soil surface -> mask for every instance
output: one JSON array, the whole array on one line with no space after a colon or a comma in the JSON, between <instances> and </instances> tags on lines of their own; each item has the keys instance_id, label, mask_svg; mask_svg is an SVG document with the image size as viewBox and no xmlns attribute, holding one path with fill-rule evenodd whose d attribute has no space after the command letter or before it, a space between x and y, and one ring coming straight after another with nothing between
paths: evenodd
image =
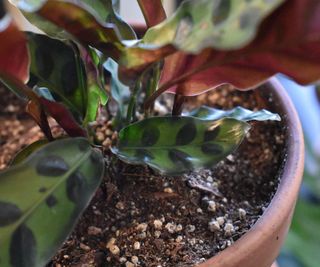
<instances>
[{"instance_id":1,"label":"soil surface","mask_svg":"<svg viewBox=\"0 0 320 267\"><path fill-rule=\"evenodd\" d=\"M102 116L99 123L94 126L97 132L97 139L105 148L107 167L107 174L101 186L70 237L48 265L53 267L74 266L84 267L125 266L168 267L191 266L204 261L232 244L250 229L267 207L277 188L282 163L285 156L285 130L282 122L255 122L245 140L238 150L211 169L195 172L179 177L166 177L158 175L146 167L126 165L111 156L107 148L116 137L106 117ZM0 89L0 169L5 168L17 151L22 147L42 137L38 128L24 112L19 101L14 97ZM224 88L198 98L197 104L202 103L220 108L228 109L238 105L252 109L268 107L255 92L239 92Z\"/></svg>"}]
</instances>

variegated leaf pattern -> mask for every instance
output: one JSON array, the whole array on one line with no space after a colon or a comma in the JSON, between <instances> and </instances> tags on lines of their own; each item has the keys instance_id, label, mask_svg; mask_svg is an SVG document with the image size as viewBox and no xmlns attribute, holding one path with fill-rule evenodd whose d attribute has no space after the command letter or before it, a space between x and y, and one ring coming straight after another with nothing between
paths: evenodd
<instances>
[{"instance_id":1,"label":"variegated leaf pattern","mask_svg":"<svg viewBox=\"0 0 320 267\"><path fill-rule=\"evenodd\" d=\"M87 140L82 138L60 140L50 143L33 154L22 163L0 173L0 265L7 267L42 267L59 247L71 231L77 219L89 202L100 182L104 171L104 162L101 152L92 149Z\"/></svg>"},{"instance_id":2,"label":"variegated leaf pattern","mask_svg":"<svg viewBox=\"0 0 320 267\"><path fill-rule=\"evenodd\" d=\"M78 113L79 116L83 118L85 115L87 103L87 98L86 77L84 69L84 64L77 54L77 51L62 41L54 39L44 35L32 33L28 33L29 47L31 58L30 72L38 79L37 85L46 87L56 96L55 99L61 101L73 111Z\"/></svg>"},{"instance_id":3,"label":"variegated leaf pattern","mask_svg":"<svg viewBox=\"0 0 320 267\"><path fill-rule=\"evenodd\" d=\"M110 23L103 23L98 14L91 9L86 8L82 1L56 1L50 0L42 1L43 5L37 5L32 9L32 1L18 0L17 6L27 12L33 12L68 32L84 45L91 45L114 59L121 65L121 69L126 79L133 78L151 64L179 50L192 53L201 52L204 48L237 49L250 42L254 37L261 21L286 0L267 1L263 0L193 0L185 1L175 15L149 30L140 42L123 42L121 32L116 22ZM25 8L26 3L30 4Z\"/></svg>"},{"instance_id":4,"label":"variegated leaf pattern","mask_svg":"<svg viewBox=\"0 0 320 267\"><path fill-rule=\"evenodd\" d=\"M264 121L269 120L280 121L281 119L279 115L264 109L256 111L252 111L239 106L234 108L230 110L222 110L213 108L206 106L201 106L201 107L191 111L191 112L186 113L187 116L191 116L206 120L216 120L224 118L232 118L243 121L249 121L253 120L258 121Z\"/></svg>"},{"instance_id":5,"label":"variegated leaf pattern","mask_svg":"<svg viewBox=\"0 0 320 267\"><path fill-rule=\"evenodd\" d=\"M284 0L275 0L271 1L261 0L187 0L182 4L174 15L155 27L148 30L143 39L143 43L161 46L172 44L180 50L191 53L198 53L205 48L211 47L217 49L236 49L247 44L253 39L262 20L276 9Z\"/></svg>"},{"instance_id":6,"label":"variegated leaf pattern","mask_svg":"<svg viewBox=\"0 0 320 267\"><path fill-rule=\"evenodd\" d=\"M111 150L122 160L131 164L145 164L158 171L163 174L170 175L176 175L202 168L209 168L213 166L236 149L242 141L250 127L247 123L233 119L224 119L216 121L207 121L191 117L151 117L130 125L120 131L118 145Z\"/></svg>"}]
</instances>

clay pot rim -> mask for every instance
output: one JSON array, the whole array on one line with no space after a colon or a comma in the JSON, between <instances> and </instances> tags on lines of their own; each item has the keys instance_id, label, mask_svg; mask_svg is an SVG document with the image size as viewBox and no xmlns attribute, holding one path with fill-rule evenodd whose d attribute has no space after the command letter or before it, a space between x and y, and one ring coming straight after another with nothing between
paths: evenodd
<instances>
[{"instance_id":1,"label":"clay pot rim","mask_svg":"<svg viewBox=\"0 0 320 267\"><path fill-rule=\"evenodd\" d=\"M196 266L198 267L219 266L224 262L223 258L228 257L241 257L245 254L248 254L248 249L256 244L261 242L268 234L272 233L278 224L287 221L291 213L292 208L295 204L299 191L302 180L304 164L304 142L301 124L297 113L291 100L285 90L276 78L272 78L265 84L261 87L268 87L271 94L274 100L277 111L283 114L282 118L288 130L286 138L287 142L287 157L283 169L279 186L272 200L262 216L258 220L250 230L232 245L206 261Z\"/></svg>"}]
</instances>

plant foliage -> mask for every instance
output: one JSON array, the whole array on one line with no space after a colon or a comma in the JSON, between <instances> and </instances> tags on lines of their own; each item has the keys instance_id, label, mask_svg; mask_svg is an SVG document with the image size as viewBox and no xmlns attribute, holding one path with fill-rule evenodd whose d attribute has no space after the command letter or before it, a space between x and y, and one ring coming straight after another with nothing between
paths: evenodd
<instances>
[{"instance_id":1,"label":"plant foliage","mask_svg":"<svg viewBox=\"0 0 320 267\"><path fill-rule=\"evenodd\" d=\"M87 140L79 138L56 141L38 150L24 161L1 173L0 178L0 234L1 238L0 249L1 266L17 266L21 267L38 266L43 266L61 244L70 232L76 220L84 209L101 181L104 167L102 155L91 147Z\"/></svg>"}]
</instances>

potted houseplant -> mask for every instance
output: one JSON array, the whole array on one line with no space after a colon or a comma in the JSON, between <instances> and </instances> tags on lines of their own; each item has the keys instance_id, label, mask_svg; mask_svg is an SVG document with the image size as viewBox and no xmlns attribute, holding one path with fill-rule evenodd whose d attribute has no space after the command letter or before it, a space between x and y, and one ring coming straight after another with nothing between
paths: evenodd
<instances>
[{"instance_id":1,"label":"potted houseplant","mask_svg":"<svg viewBox=\"0 0 320 267\"><path fill-rule=\"evenodd\" d=\"M207 106L181 114L189 96L199 95L226 83L231 84L240 90L252 88L277 72L282 72L302 83L315 82L320 76L319 60L320 54L319 13L320 5L317 0L231 1L185 1L173 16L167 20L160 1L138 0L149 28L141 40L137 40L135 32L114 12L112 1L61 1L14 1L26 17L48 35L20 32L1 2L0 44L0 76L3 83L17 95L28 100L27 110L48 138L32 144L20 152L12 162L13 166L0 174L0 266L43 266L69 234L74 224L91 199L100 183L106 169L106 173L121 184L123 166L129 166L130 176L147 170L150 180L157 172L167 177L211 167L236 150L249 130L248 120L279 120L279 115L263 110L254 112L239 107L229 111L218 111ZM283 174L276 194L260 220L241 238L233 244L229 239L218 249L228 248L209 260L201 259L199 266L270 266L274 260L289 225L302 175L303 147L301 130L294 108L277 82L273 80L260 88L261 94L271 93L276 104L274 110L280 113L288 127L286 147L288 155L284 160ZM95 122L100 104L105 106L109 98L104 84L110 77L110 93L118 108L112 117L112 130L118 130L120 135L114 133L107 142L95 133ZM115 239L111 238L105 246L113 258L107 258L107 264L132 266L142 264L133 254L130 260L122 256ZM171 116L155 116L155 100L164 92L175 93ZM236 228L222 216L207 223L212 235L232 236ZM70 137L61 139L53 136L47 118L48 114L54 118ZM175 242L179 243L178 225L153 218L155 229L164 227L169 234L175 232ZM195 186L220 197L219 193L209 186L199 185L199 177ZM203 198L211 213L216 211L215 201ZM160 199L173 195L172 188L167 187L164 194L156 195ZM143 232L149 225L139 224L135 227ZM117 209L123 211L125 207L120 201L116 203ZM141 242L134 242L133 249L140 250ZM246 217L245 210L239 209L239 217ZM104 146L106 159L102 154L99 142ZM119 237L120 231L115 228L115 235ZM218 95L220 99L228 90ZM112 75L106 75L105 69Z\"/></svg>"}]
</instances>

